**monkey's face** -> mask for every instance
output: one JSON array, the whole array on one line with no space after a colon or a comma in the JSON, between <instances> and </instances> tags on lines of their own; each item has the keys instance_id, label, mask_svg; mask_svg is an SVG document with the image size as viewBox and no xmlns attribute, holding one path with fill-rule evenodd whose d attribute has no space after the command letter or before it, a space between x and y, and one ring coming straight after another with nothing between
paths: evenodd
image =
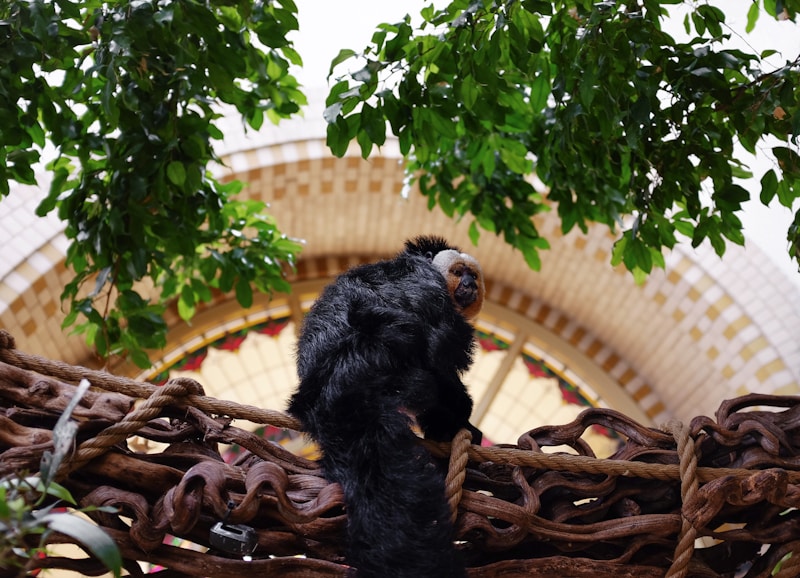
<instances>
[{"instance_id":1,"label":"monkey's face","mask_svg":"<svg viewBox=\"0 0 800 578\"><path fill-rule=\"evenodd\" d=\"M467 320L472 320L477 316L482 307L485 291L484 281L481 269L476 259L465 253L461 253L455 250L444 250L433 256L432 263L444 276L451 296L456 307Z\"/></svg>"}]
</instances>

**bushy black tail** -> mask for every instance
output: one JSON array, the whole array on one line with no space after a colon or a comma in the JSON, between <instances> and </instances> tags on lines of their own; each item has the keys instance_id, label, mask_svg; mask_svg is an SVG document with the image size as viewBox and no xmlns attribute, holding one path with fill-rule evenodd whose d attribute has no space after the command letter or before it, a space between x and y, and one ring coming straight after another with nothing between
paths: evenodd
<instances>
[{"instance_id":1,"label":"bushy black tail","mask_svg":"<svg viewBox=\"0 0 800 578\"><path fill-rule=\"evenodd\" d=\"M342 424L330 434L318 437L324 456L322 461L326 476L342 485L347 509L348 563L357 569L357 578L464 578L466 572L452 541L453 533L444 487L444 476L411 429L409 417L393 408L385 408L381 415L359 416L358 428L349 435L347 425Z\"/></svg>"}]
</instances>

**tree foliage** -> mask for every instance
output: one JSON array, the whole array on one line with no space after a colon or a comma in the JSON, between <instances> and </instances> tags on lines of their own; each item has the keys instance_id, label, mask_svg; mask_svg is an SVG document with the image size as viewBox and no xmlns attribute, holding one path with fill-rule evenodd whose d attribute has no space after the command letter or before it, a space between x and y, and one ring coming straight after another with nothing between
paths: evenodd
<instances>
[{"instance_id":1,"label":"tree foliage","mask_svg":"<svg viewBox=\"0 0 800 578\"><path fill-rule=\"evenodd\" d=\"M683 23L689 40L679 42L664 30L664 20L675 0L626 2L586 0L539 1L453 0L444 9L424 8L421 25L415 28L409 17L394 24L381 24L364 51L342 50L332 64L331 75L344 62L349 68L332 87L327 103L328 143L334 154L343 155L350 141L356 139L364 156L385 141L387 122L431 206L438 204L449 216L471 215L471 236L476 243L481 229L503 235L506 241L519 248L532 267L539 268L538 250L547 247L531 218L555 205L564 232L595 222L625 229L615 245L612 263L624 263L639 279L663 263L662 248L670 248L684 235L695 247L707 239L721 256L728 242L744 243L738 212L751 195L736 179L751 177L735 146L753 153L764 145L771 149L775 164L761 179L760 201L768 204L775 196L788 208L800 194L800 159L797 139L800 132L800 55L771 70L762 60L773 53L755 54L724 47L730 33L722 9L703 2L694 4ZM800 1L765 0L753 3L747 15L750 30L763 10L771 16L794 20ZM790 253L798 259L800 212L789 234ZM544 195L531 184L533 174L547 187Z\"/></svg>"},{"instance_id":2,"label":"tree foliage","mask_svg":"<svg viewBox=\"0 0 800 578\"><path fill-rule=\"evenodd\" d=\"M150 365L144 349L161 347L166 343L165 302L177 296L180 316L190 319L198 303L211 299L211 289L233 290L244 307L252 302L252 285L262 290L286 289L280 263L291 261L299 246L281 234L261 203L234 199L241 184L217 182L208 172L208 164L217 160L212 141L224 137L214 123L221 115L220 103L234 107L256 131L267 117L274 121L297 112L305 100L289 70L290 63L302 64L286 35L297 28L296 7L292 0L267 1L125 0L116 1L32 0L3 3L0 13L0 195L9 194L8 181L35 184L34 165L48 142L56 149L48 166L53 176L49 193L37 210L41 216L55 209L67 224L66 235L71 241L66 261L76 274L61 296L71 304L64 326L76 324L101 356L127 352L140 367ZM147 277L160 289L160 299L147 299L140 282Z\"/></svg>"}]
</instances>

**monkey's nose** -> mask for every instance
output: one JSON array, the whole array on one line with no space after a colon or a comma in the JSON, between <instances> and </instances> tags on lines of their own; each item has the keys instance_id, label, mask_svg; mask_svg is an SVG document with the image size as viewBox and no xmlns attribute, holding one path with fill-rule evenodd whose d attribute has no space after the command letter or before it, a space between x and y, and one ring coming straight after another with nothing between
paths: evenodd
<instances>
[{"instance_id":1,"label":"monkey's nose","mask_svg":"<svg viewBox=\"0 0 800 578\"><path fill-rule=\"evenodd\" d=\"M476 278L470 273L464 272L461 279L460 284L466 288L471 289L477 289Z\"/></svg>"},{"instance_id":2,"label":"monkey's nose","mask_svg":"<svg viewBox=\"0 0 800 578\"><path fill-rule=\"evenodd\" d=\"M460 308L464 309L476 301L478 295L476 279L470 274L464 273L460 281L453 294L454 299Z\"/></svg>"}]
</instances>

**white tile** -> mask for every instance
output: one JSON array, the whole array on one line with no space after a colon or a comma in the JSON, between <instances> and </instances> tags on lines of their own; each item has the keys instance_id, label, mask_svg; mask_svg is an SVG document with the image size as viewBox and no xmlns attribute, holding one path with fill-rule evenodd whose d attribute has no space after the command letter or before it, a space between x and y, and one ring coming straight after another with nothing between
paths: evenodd
<instances>
[{"instance_id":1,"label":"white tile","mask_svg":"<svg viewBox=\"0 0 800 578\"><path fill-rule=\"evenodd\" d=\"M26 262L30 265L39 273L43 275L47 272L52 269L53 265L49 260L40 253L37 252L31 255L27 258Z\"/></svg>"},{"instance_id":2,"label":"white tile","mask_svg":"<svg viewBox=\"0 0 800 578\"><path fill-rule=\"evenodd\" d=\"M27 291L31 286L30 282L21 275L15 271L11 271L3 280L4 283L13 289L18 293L21 294Z\"/></svg>"}]
</instances>

